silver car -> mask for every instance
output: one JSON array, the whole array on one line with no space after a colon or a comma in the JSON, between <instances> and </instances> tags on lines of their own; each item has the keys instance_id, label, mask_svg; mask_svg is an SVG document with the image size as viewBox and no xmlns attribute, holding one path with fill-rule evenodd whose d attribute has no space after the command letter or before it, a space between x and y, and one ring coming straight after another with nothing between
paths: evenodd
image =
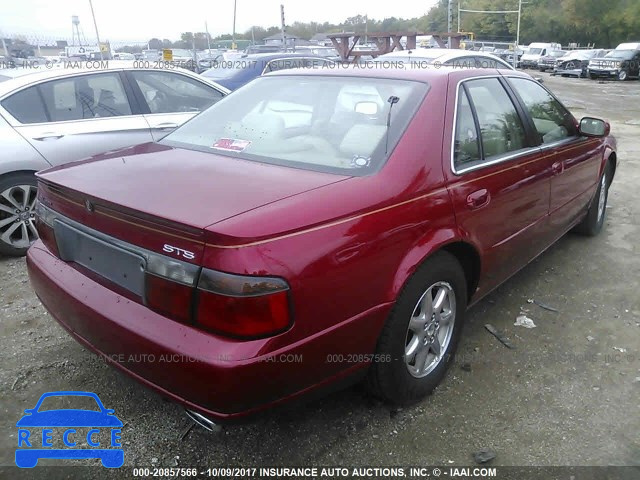
<instances>
[{"instance_id":1,"label":"silver car","mask_svg":"<svg viewBox=\"0 0 640 480\"><path fill-rule=\"evenodd\" d=\"M104 152L158 140L230 92L226 88L188 71L168 65L165 69L159 62L139 62L111 61L107 62L71 63L0 70L0 200L0 253L7 255L23 255L37 236L34 224L34 211L36 192L35 171L92 156Z\"/></svg>"}]
</instances>

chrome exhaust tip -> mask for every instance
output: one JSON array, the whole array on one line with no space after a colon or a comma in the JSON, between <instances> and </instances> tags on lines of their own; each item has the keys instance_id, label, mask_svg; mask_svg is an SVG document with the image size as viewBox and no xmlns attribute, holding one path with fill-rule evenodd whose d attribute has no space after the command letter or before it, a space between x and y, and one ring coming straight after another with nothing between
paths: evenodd
<instances>
[{"instance_id":1,"label":"chrome exhaust tip","mask_svg":"<svg viewBox=\"0 0 640 480\"><path fill-rule=\"evenodd\" d=\"M185 410L186 415L195 423L206 430L210 432L218 433L218 432L222 431L222 426L214 422L208 418L201 414L192 410L186 409Z\"/></svg>"}]
</instances>

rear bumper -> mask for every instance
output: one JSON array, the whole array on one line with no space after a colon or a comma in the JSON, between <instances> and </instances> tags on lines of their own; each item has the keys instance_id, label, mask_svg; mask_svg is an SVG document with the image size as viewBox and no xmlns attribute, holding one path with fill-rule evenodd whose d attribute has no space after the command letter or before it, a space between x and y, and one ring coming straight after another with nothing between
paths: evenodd
<instances>
[{"instance_id":1,"label":"rear bumper","mask_svg":"<svg viewBox=\"0 0 640 480\"><path fill-rule=\"evenodd\" d=\"M370 353L374 352L377 335L391 305L381 305L331 328L275 351L269 349L270 339L242 341L220 337L168 319L94 281L54 256L38 240L28 252L27 261L29 274L34 290L51 315L80 343L111 364L145 385L189 408L221 422L237 420L348 378L367 367L368 362L350 363L332 361L343 354L353 358L355 353Z\"/></svg>"}]
</instances>

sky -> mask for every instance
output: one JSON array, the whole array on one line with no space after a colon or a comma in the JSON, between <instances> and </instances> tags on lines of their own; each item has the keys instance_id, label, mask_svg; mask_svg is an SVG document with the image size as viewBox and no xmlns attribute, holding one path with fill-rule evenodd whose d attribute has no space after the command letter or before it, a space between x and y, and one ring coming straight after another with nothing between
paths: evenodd
<instances>
[{"instance_id":1,"label":"sky","mask_svg":"<svg viewBox=\"0 0 640 480\"><path fill-rule=\"evenodd\" d=\"M147 0L92 0L101 41L146 41L153 37L177 40L183 31L204 31L206 20L210 34L214 36L232 31L234 0L201 0L157 1ZM311 21L339 23L349 17L360 14L379 19L391 16L409 18L424 15L438 0L407 1L394 4L381 0L237 0L236 32L244 32L253 25L267 27L280 24L280 4L284 4L287 25L297 21L307 22ZM0 9L0 35L7 36L18 34L46 39L70 39L72 30L71 15L79 16L81 27L88 41L96 38L88 0L14 0L5 3Z\"/></svg>"}]
</instances>

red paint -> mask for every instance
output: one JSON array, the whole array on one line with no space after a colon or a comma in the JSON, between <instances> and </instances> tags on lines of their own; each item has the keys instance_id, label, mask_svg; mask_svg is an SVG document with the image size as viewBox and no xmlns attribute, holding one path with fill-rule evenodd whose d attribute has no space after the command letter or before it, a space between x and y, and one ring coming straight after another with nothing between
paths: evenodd
<instances>
[{"instance_id":1,"label":"red paint","mask_svg":"<svg viewBox=\"0 0 640 480\"><path fill-rule=\"evenodd\" d=\"M581 138L572 143L458 175L451 171L450 152L457 81L470 76L497 75L487 70L382 72L378 74L428 81L432 88L384 167L375 175L353 178L240 160L219 154L181 150L150 144L40 173L41 201L60 213L114 237L162 254L165 242L196 255L186 261L222 272L282 278L287 281L292 325L282 333L264 339L240 340L174 321L115 291L109 284L57 259L40 241L28 253L28 266L34 289L53 316L83 344L103 354L135 378L182 403L221 420L242 417L332 382L367 367L367 361L335 362L332 358L374 353L377 338L397 294L418 265L432 253L455 242L468 244L479 256L480 271L470 303L474 303L538 255L582 218L597 188L598 178L616 143L612 137ZM154 354L156 362L121 361L135 354ZM195 360L159 363L160 355L181 355ZM302 355L302 361L277 362L280 354ZM95 212L85 210L85 198L95 203ZM369 75L365 69L340 75Z\"/></svg>"}]
</instances>

